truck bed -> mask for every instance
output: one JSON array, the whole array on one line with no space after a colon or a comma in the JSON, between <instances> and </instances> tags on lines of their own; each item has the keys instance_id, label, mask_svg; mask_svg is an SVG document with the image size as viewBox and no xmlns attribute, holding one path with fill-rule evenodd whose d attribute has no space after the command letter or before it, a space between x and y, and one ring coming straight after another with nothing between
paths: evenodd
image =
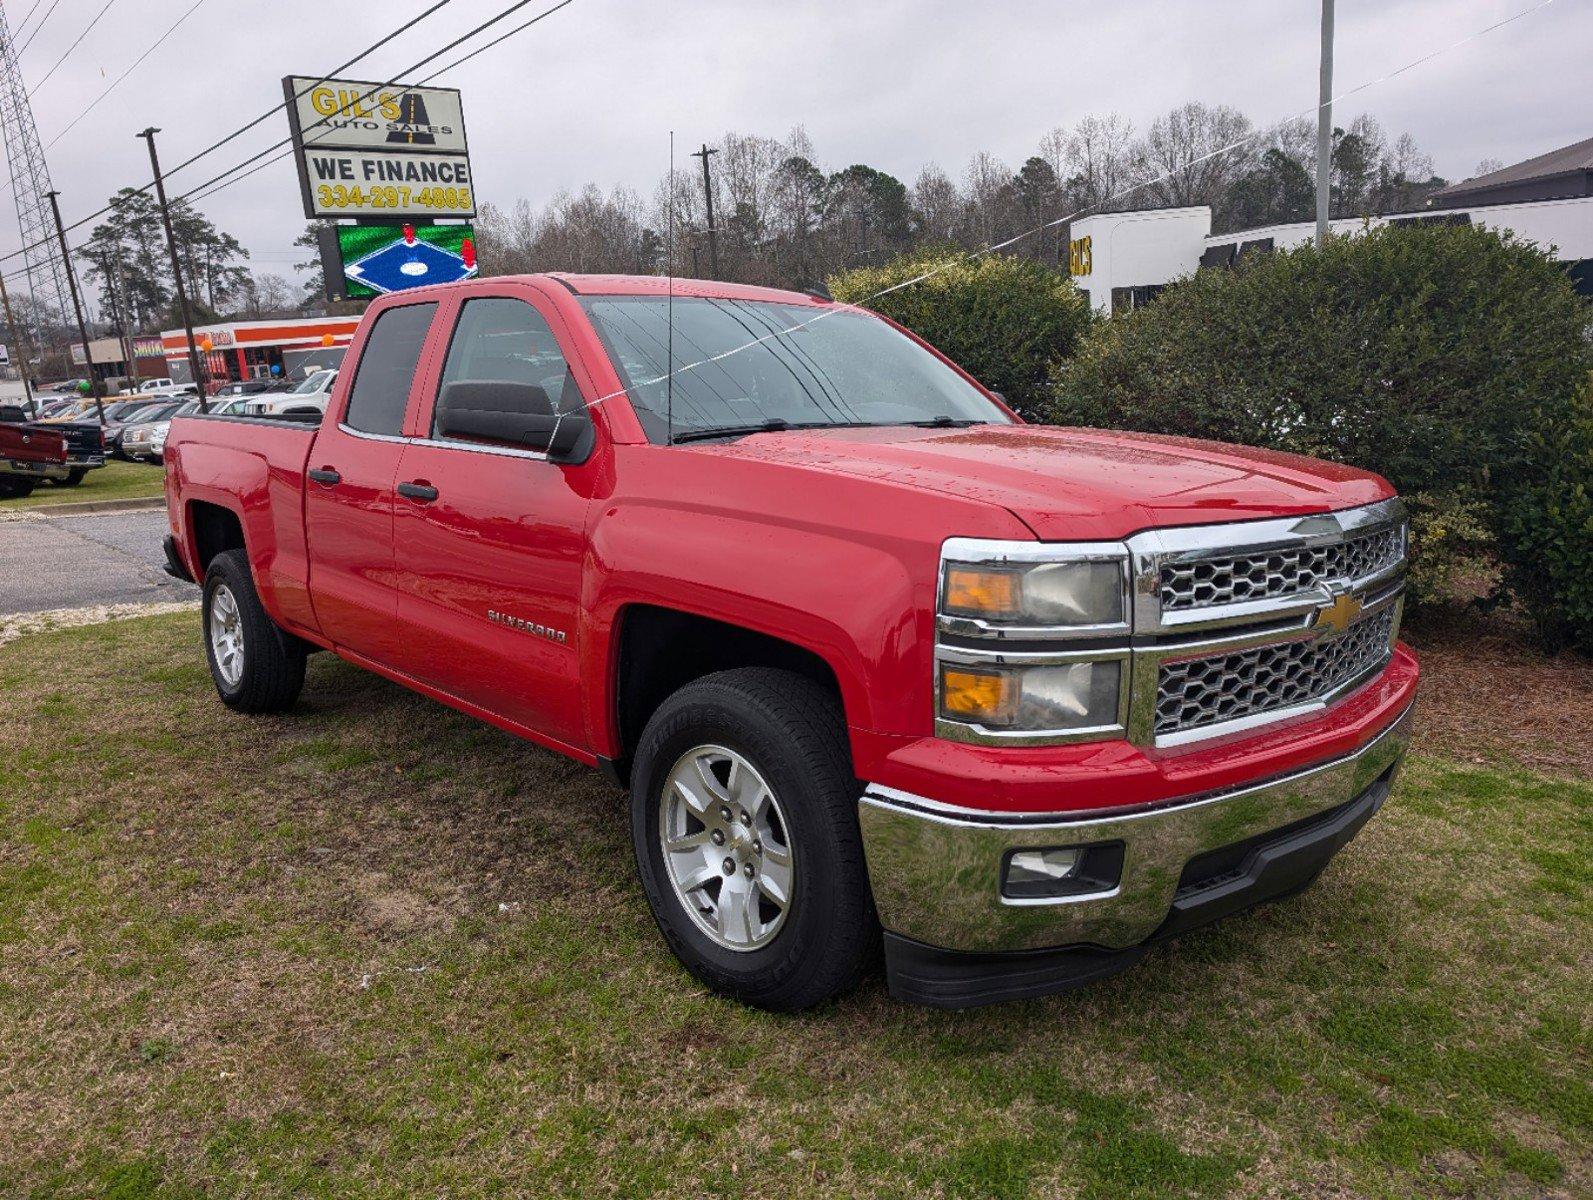
<instances>
[{"instance_id":1,"label":"truck bed","mask_svg":"<svg viewBox=\"0 0 1593 1200\"><path fill-rule=\"evenodd\" d=\"M262 602L283 625L312 633L317 628L308 596L308 564L304 517L305 472L319 425L296 420L201 414L174 418L165 452L169 520L179 555L194 579L204 579L197 544L205 528L195 514L229 512L241 526L254 569Z\"/></svg>"}]
</instances>

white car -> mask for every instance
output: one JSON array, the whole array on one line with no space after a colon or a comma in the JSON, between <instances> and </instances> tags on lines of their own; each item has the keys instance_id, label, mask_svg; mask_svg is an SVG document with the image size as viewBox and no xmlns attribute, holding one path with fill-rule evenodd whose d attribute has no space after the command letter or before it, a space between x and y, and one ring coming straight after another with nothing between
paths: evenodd
<instances>
[{"instance_id":1,"label":"white car","mask_svg":"<svg viewBox=\"0 0 1593 1200\"><path fill-rule=\"evenodd\" d=\"M244 412L252 416L276 416L309 414L314 412L325 413L338 373L337 369L323 369L314 372L294 388L287 392L273 393L249 399Z\"/></svg>"}]
</instances>

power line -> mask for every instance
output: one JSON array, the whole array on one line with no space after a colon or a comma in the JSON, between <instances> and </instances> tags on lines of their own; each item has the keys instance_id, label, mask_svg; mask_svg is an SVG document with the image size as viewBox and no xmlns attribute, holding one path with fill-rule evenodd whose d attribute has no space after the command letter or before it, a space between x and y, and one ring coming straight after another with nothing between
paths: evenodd
<instances>
[{"instance_id":1,"label":"power line","mask_svg":"<svg viewBox=\"0 0 1593 1200\"><path fill-rule=\"evenodd\" d=\"M398 36L453 1L437 0L428 8L351 59L330 71L328 77L333 76L362 60ZM168 174L174 173L206 156L287 106L284 101L173 168ZM67 231L73 231L109 212L115 207L114 203L110 203L66 226ZM36 245L26 245L18 250L0 256L0 262L6 262L36 248ZM133 190L147 194L153 187L152 182ZM40 245L49 243L46 238Z\"/></svg>"},{"instance_id":2,"label":"power line","mask_svg":"<svg viewBox=\"0 0 1593 1200\"><path fill-rule=\"evenodd\" d=\"M292 155L292 148L279 153L273 153L291 145L292 138L281 140L186 192L179 199L202 200ZM527 21L451 64L421 79L420 84L428 83L447 70L523 31L575 2L575 0L562 0ZM473 36L529 4L532 0L519 0L515 4L434 53L398 73L406 76L453 49ZM374 86L358 98L361 103L384 88L398 86L402 81L396 79ZM225 179L260 159L267 159L231 179ZM304 137L307 145L324 140L325 132L319 137Z\"/></svg>"},{"instance_id":3,"label":"power line","mask_svg":"<svg viewBox=\"0 0 1593 1200\"><path fill-rule=\"evenodd\" d=\"M71 55L100 21L108 10L115 4L117 0L106 0L105 4L46 74L28 91L30 99Z\"/></svg>"},{"instance_id":4,"label":"power line","mask_svg":"<svg viewBox=\"0 0 1593 1200\"><path fill-rule=\"evenodd\" d=\"M155 42L149 47L124 71L45 145L46 150L52 147L84 118L178 29L206 0L196 0L193 4L177 18Z\"/></svg>"},{"instance_id":5,"label":"power line","mask_svg":"<svg viewBox=\"0 0 1593 1200\"><path fill-rule=\"evenodd\" d=\"M765 343L803 329L838 312L867 305L884 296L928 281L963 263L1003 250L1046 230L1069 223L1091 211L1163 181L1211 159L1223 155L1317 111L1324 103L1333 104L1393 79L1476 40L1548 7L1555 0L1539 0L1539 3L1438 48L1422 56L1271 125L1258 130L1159 175L1140 181L1089 205L1008 238L953 257L935 267L880 290L853 303L822 308L816 316L673 370L667 375L642 380L595 399L573 411L583 411L630 392L659 384L674 375L697 371ZM552 436L557 437L560 413Z\"/></svg>"},{"instance_id":6,"label":"power line","mask_svg":"<svg viewBox=\"0 0 1593 1200\"><path fill-rule=\"evenodd\" d=\"M18 24L16 31L17 36L21 34L34 13L39 7L43 0L34 0L34 2L29 8L27 12Z\"/></svg>"},{"instance_id":7,"label":"power line","mask_svg":"<svg viewBox=\"0 0 1593 1200\"><path fill-rule=\"evenodd\" d=\"M19 57L28 47L43 27L60 3L60 0L53 0L49 8L17 51ZM35 2L34 9L39 6ZM20 27L18 33L20 34Z\"/></svg>"},{"instance_id":8,"label":"power line","mask_svg":"<svg viewBox=\"0 0 1593 1200\"><path fill-rule=\"evenodd\" d=\"M211 194L243 179L270 164L265 162L217 187L211 187L240 169L292 142L290 138L278 142L180 195L175 200L196 200L205 198L197 193ZM461 44L527 6L533 0L518 0L494 16L480 23L462 35L397 74L409 75L438 58L457 48ZM442 7L452 0L438 0L433 5L353 59L329 72L320 82L335 75L355 63ZM238 130L208 147L165 173L169 175L198 160L246 130L255 126L276 112L286 108L288 101L284 101ZM561 1L489 44L494 45L515 33L520 32L573 3L574 0ZM117 207L114 202L65 227L69 230L74 230ZM396 79L387 83L375 85L359 99L367 99L383 88L400 85ZM20 250L0 257L0 263L13 258L25 251ZM154 185L150 184L135 190L141 193L148 192ZM312 89L307 89L295 95L295 99ZM464 61L474 54L466 56L459 61Z\"/></svg>"}]
</instances>

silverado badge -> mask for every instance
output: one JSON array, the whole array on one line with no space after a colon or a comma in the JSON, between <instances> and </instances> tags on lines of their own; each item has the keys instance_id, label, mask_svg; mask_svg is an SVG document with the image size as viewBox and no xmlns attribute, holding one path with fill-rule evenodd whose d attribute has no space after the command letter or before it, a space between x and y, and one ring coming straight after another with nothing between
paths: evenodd
<instances>
[{"instance_id":1,"label":"silverado badge","mask_svg":"<svg viewBox=\"0 0 1593 1200\"><path fill-rule=\"evenodd\" d=\"M565 631L553 628L494 610L488 610L487 616L491 621L562 644L567 643L567 635Z\"/></svg>"}]
</instances>

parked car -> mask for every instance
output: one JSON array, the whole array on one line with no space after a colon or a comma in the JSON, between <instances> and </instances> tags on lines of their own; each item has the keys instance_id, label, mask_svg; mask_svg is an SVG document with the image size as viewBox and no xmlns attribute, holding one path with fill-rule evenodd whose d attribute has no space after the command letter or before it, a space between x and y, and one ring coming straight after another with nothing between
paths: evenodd
<instances>
[{"instance_id":1,"label":"parked car","mask_svg":"<svg viewBox=\"0 0 1593 1200\"><path fill-rule=\"evenodd\" d=\"M161 461L162 453L170 423L174 417L199 412L199 402L196 398L188 400L171 410L126 426L122 435L121 452L128 460L155 462ZM161 449L155 448L158 437Z\"/></svg>"},{"instance_id":2,"label":"parked car","mask_svg":"<svg viewBox=\"0 0 1593 1200\"><path fill-rule=\"evenodd\" d=\"M69 474L67 441L60 432L35 425L28 421L28 415L20 405L0 404L0 499L27 497L40 482L56 479L65 480Z\"/></svg>"},{"instance_id":3,"label":"parked car","mask_svg":"<svg viewBox=\"0 0 1593 1200\"><path fill-rule=\"evenodd\" d=\"M264 416L296 415L301 416L324 413L338 374L337 369L323 369L313 373L300 383L286 390L270 395L251 398L245 410L251 415Z\"/></svg>"},{"instance_id":4,"label":"parked car","mask_svg":"<svg viewBox=\"0 0 1593 1200\"><path fill-rule=\"evenodd\" d=\"M216 399L231 399L258 395L285 390L287 385L281 381L270 379L252 379L225 383L216 388L213 394Z\"/></svg>"},{"instance_id":5,"label":"parked car","mask_svg":"<svg viewBox=\"0 0 1593 1200\"><path fill-rule=\"evenodd\" d=\"M1340 464L1208 442L1028 425L946 357L881 317L809 296L732 284L562 275L492 278L378 298L363 317L324 422L180 417L167 441L170 570L203 583L201 633L218 696L240 712L282 711L300 694L307 652L323 649L604 772L630 790L629 832L646 896L670 949L707 985L769 1009L802 1009L846 989L882 947L889 988L904 1000L960 1007L1075 987L1138 961L1156 941L1307 886L1383 805L1406 752L1419 666L1398 638L1406 565L1406 513L1386 480Z\"/></svg>"},{"instance_id":6,"label":"parked car","mask_svg":"<svg viewBox=\"0 0 1593 1200\"><path fill-rule=\"evenodd\" d=\"M113 418L108 410L106 423L108 451L131 462L135 456L129 452L127 440L131 433L150 423L168 419L184 404L183 400L162 397L145 402L137 401L127 402L134 406L128 411ZM135 444L142 446L144 439L142 431Z\"/></svg>"}]
</instances>

